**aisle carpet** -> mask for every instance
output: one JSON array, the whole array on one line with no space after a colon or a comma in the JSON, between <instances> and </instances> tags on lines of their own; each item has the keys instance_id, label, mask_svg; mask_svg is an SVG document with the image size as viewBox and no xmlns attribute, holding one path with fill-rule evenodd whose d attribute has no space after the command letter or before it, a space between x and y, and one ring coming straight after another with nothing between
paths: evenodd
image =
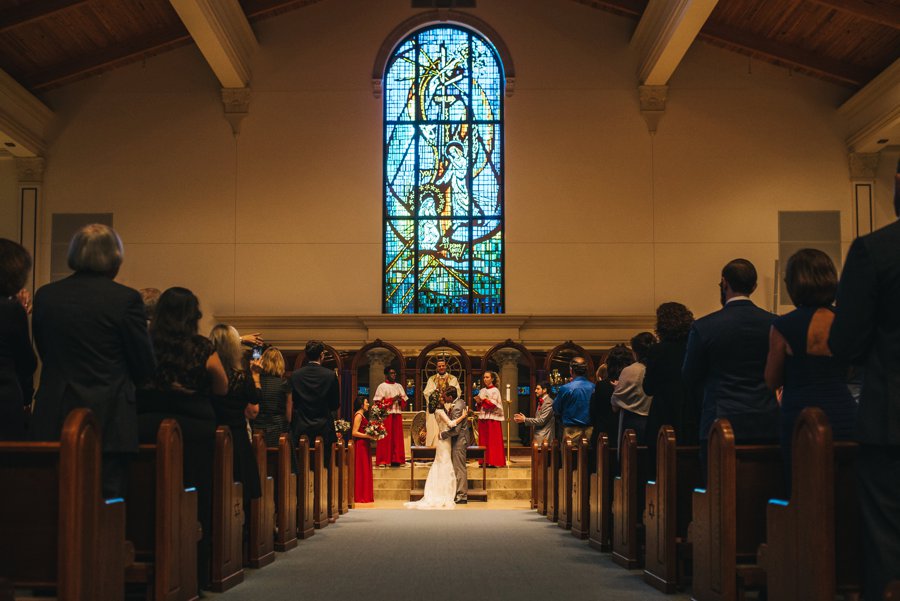
<instances>
[{"instance_id":1,"label":"aisle carpet","mask_svg":"<svg viewBox=\"0 0 900 601\"><path fill-rule=\"evenodd\" d=\"M217 601L271 601L336 599L436 601L523 600L560 601L568 599L622 601L650 599L687 600L687 595L663 595L642 582L639 571L629 571L612 564L608 554L600 553L530 510L455 511L368 510L356 508L288 553L278 553L276 561L260 571L248 570L246 582L231 590L211 597Z\"/></svg>"}]
</instances>

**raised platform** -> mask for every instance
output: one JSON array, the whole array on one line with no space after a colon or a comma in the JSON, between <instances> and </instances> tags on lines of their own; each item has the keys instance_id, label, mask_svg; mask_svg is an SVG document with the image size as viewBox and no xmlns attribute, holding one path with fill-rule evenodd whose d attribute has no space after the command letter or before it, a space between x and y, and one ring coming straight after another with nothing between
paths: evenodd
<instances>
[{"instance_id":1,"label":"raised platform","mask_svg":"<svg viewBox=\"0 0 900 601\"><path fill-rule=\"evenodd\" d=\"M531 470L529 464L513 462L513 467L505 468L488 468L487 473L487 491L489 500L530 500L531 490ZM392 500L405 501L410 499L411 486L410 481L410 466L404 467L374 468L373 473L374 496L376 501ZM468 464L468 478L472 487L480 486L482 478L482 468L473 461ZM425 482L431 463L424 463L414 467L413 478L417 481Z\"/></svg>"}]
</instances>

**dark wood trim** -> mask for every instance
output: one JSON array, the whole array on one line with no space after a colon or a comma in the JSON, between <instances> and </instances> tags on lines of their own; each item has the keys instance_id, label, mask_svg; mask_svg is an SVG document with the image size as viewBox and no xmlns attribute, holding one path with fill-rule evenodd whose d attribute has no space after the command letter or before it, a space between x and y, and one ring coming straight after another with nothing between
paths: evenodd
<instances>
[{"instance_id":1,"label":"dark wood trim","mask_svg":"<svg viewBox=\"0 0 900 601\"><path fill-rule=\"evenodd\" d=\"M62 11L87 4L89 0L43 0L39 2L31 1L11 7L0 13L0 32L4 32L19 26L38 21Z\"/></svg>"},{"instance_id":2,"label":"dark wood trim","mask_svg":"<svg viewBox=\"0 0 900 601\"><path fill-rule=\"evenodd\" d=\"M895 29L900 29L900 9L895 2L884 0L812 0L812 2L835 9L841 12L885 26Z\"/></svg>"}]
</instances>

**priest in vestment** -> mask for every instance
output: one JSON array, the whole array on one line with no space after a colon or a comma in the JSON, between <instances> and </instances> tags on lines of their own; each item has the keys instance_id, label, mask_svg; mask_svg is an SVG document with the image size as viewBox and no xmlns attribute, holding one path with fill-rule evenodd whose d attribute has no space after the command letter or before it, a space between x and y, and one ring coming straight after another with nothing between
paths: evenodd
<instances>
[{"instance_id":1,"label":"priest in vestment","mask_svg":"<svg viewBox=\"0 0 900 601\"><path fill-rule=\"evenodd\" d=\"M443 398L443 392L448 388L455 388L457 392L457 398L462 398L462 391L457 378L452 374L448 372L448 365L445 359L439 359L436 365L437 373L430 377L427 382L424 391L424 406L426 410L426 437L425 446L434 447L439 433L437 423L433 413L428 410L429 399L432 393L437 390L441 391L441 398Z\"/></svg>"}]
</instances>

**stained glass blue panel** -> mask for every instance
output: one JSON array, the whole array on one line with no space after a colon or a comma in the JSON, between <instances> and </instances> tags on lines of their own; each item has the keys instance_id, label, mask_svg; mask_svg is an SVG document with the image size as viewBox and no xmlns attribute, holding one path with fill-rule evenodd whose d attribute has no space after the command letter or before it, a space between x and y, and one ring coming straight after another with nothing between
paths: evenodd
<instances>
[{"instance_id":1,"label":"stained glass blue panel","mask_svg":"<svg viewBox=\"0 0 900 601\"><path fill-rule=\"evenodd\" d=\"M503 313L503 229L502 66L492 45L478 34L457 26L433 26L414 32L395 50L385 74L384 205L385 232L384 265L384 311L390 313Z\"/></svg>"}]
</instances>

